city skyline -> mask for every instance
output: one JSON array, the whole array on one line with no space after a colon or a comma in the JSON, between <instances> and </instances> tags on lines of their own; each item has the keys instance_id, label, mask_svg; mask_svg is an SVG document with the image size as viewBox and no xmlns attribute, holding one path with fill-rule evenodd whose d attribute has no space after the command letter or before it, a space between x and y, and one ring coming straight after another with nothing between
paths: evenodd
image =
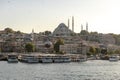
<instances>
[{"instance_id":1,"label":"city skyline","mask_svg":"<svg viewBox=\"0 0 120 80\"><path fill-rule=\"evenodd\" d=\"M53 1L47 0L35 0L37 1L31 0L0 0L0 30L2 30L7 27L9 27L13 29L14 30L18 30L29 33L33 31L32 30L33 28L35 32L42 32L47 30L52 31L61 23L65 23L67 26L68 22L68 18L69 20L70 25L69 26L71 30L72 28L72 16L74 16L74 30L77 34L78 33L81 31L81 24L83 25L83 29L86 29L86 22L88 22L88 30L89 32L94 31L96 31L100 33L113 33L120 34L119 29L120 23L119 25L120 17L120 11L119 7L120 1L118 0L75 0L77 1L71 0L51 0Z\"/></svg>"}]
</instances>

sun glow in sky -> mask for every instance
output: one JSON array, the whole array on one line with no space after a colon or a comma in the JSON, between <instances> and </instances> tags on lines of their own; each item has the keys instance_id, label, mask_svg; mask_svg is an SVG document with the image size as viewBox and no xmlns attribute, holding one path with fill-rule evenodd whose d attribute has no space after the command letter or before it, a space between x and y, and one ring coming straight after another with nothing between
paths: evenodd
<instances>
[{"instance_id":1,"label":"sun glow in sky","mask_svg":"<svg viewBox=\"0 0 120 80\"><path fill-rule=\"evenodd\" d=\"M34 29L35 32L42 32L46 30L53 31L59 24L63 22L64 23L67 25L68 18L70 19L70 23L71 23L72 16L74 16L75 23L75 29L74 31L78 33L81 31L81 25L82 23L85 30L85 26L86 22L88 22L89 28L89 32L94 31L96 31L100 33L115 33L120 34L120 0L0 0L0 30L2 30L7 27L9 27L16 31L18 30L29 33ZM71 24L70 24L70 28L72 27Z\"/></svg>"}]
</instances>

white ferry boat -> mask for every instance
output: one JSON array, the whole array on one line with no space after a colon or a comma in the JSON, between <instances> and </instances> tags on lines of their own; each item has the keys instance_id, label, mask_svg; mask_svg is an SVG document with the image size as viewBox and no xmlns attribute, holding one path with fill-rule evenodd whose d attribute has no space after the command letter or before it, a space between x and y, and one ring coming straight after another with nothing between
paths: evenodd
<instances>
[{"instance_id":1,"label":"white ferry boat","mask_svg":"<svg viewBox=\"0 0 120 80\"><path fill-rule=\"evenodd\" d=\"M21 57L21 61L29 63L38 63L39 61L39 60L36 56L32 55L26 55Z\"/></svg>"},{"instance_id":2,"label":"white ferry boat","mask_svg":"<svg viewBox=\"0 0 120 80\"><path fill-rule=\"evenodd\" d=\"M70 57L66 56L63 57L63 62L71 62L71 61Z\"/></svg>"},{"instance_id":3,"label":"white ferry boat","mask_svg":"<svg viewBox=\"0 0 120 80\"><path fill-rule=\"evenodd\" d=\"M69 57L65 56L57 56L53 58L53 62L56 63L62 63L67 62L71 62L71 59Z\"/></svg>"},{"instance_id":4,"label":"white ferry boat","mask_svg":"<svg viewBox=\"0 0 120 80\"><path fill-rule=\"evenodd\" d=\"M119 60L119 56L110 56L109 59L109 61L118 61Z\"/></svg>"},{"instance_id":5,"label":"white ferry boat","mask_svg":"<svg viewBox=\"0 0 120 80\"><path fill-rule=\"evenodd\" d=\"M87 61L87 59L83 57L81 58L79 58L79 62L83 62Z\"/></svg>"},{"instance_id":6,"label":"white ferry boat","mask_svg":"<svg viewBox=\"0 0 120 80\"><path fill-rule=\"evenodd\" d=\"M10 63L17 63L18 61L17 55L13 54L9 54L7 57L7 61Z\"/></svg>"},{"instance_id":7,"label":"white ferry boat","mask_svg":"<svg viewBox=\"0 0 120 80\"><path fill-rule=\"evenodd\" d=\"M41 62L44 63L52 63L53 61L52 57L48 56L44 56L41 58Z\"/></svg>"}]
</instances>

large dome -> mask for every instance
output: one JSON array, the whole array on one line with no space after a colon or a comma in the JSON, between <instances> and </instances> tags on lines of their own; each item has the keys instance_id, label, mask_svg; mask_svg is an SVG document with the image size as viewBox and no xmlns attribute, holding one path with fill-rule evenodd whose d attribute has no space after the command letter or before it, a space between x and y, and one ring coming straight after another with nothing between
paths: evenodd
<instances>
[{"instance_id":1,"label":"large dome","mask_svg":"<svg viewBox=\"0 0 120 80\"><path fill-rule=\"evenodd\" d=\"M59 24L57 28L54 30L53 35L54 36L66 37L71 35L73 33L64 23L60 23L62 24Z\"/></svg>"}]
</instances>

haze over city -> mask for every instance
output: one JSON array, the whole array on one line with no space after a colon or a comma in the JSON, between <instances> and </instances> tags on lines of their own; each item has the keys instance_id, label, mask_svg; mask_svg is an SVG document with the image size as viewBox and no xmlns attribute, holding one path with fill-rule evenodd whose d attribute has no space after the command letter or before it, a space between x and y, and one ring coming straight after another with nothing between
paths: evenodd
<instances>
[{"instance_id":1,"label":"haze over city","mask_svg":"<svg viewBox=\"0 0 120 80\"><path fill-rule=\"evenodd\" d=\"M81 31L81 25L82 23L85 30L86 21L87 23L88 21L89 28L88 32L95 31L102 33L113 33L120 34L119 28L120 24L119 22L120 20L120 8L120 1L118 0L0 0L0 30L2 30L7 27L9 27L15 30L21 30L19 31L30 33L33 28L35 32L42 32L46 30L52 31L62 22L66 24L67 26L68 17L70 20L70 28L72 28L72 16L74 16L75 32L77 32L77 33Z\"/></svg>"}]
</instances>

